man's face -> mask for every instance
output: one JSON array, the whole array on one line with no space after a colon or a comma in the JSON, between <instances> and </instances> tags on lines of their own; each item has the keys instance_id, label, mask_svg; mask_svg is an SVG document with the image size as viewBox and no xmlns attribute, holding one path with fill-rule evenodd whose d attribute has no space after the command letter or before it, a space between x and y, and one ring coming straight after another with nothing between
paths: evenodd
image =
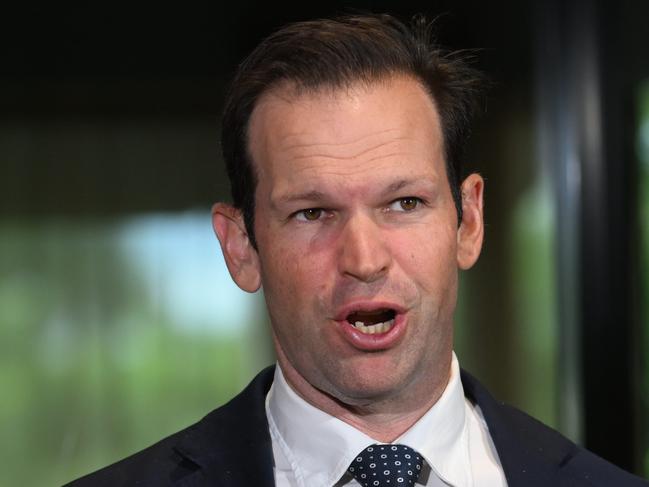
<instances>
[{"instance_id":1,"label":"man's face","mask_svg":"<svg viewBox=\"0 0 649 487\"><path fill-rule=\"evenodd\" d=\"M445 170L440 122L435 106L420 84L403 76L368 85L356 85L348 89L297 94L288 88L275 90L262 97L252 115L249 128L249 147L259 180L256 191L255 228L259 252L254 262L260 277L271 320L279 364L292 385L307 398L311 396L305 385L350 405L362 405L406 395L414 400L448 378L452 346L452 317L456 302L457 268L470 266L478 254L466 261L455 208ZM482 190L480 179L478 191L481 200Z\"/></svg>"}]
</instances>

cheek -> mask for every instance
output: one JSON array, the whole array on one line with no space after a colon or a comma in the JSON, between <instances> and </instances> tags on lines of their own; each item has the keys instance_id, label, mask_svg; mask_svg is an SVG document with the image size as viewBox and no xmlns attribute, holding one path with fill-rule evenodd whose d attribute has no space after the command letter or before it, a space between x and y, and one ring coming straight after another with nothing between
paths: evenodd
<instances>
[{"instance_id":1,"label":"cheek","mask_svg":"<svg viewBox=\"0 0 649 487\"><path fill-rule=\"evenodd\" d=\"M282 243L277 238L269 252L262 252L260 256L262 275L262 285L270 305L284 307L291 305L293 312L299 314L304 310L304 302L323 295L327 280L325 276L326 268L326 259L324 255L316 255L309 252L303 247L293 242Z\"/></svg>"},{"instance_id":2,"label":"cheek","mask_svg":"<svg viewBox=\"0 0 649 487\"><path fill-rule=\"evenodd\" d=\"M392 248L393 254L406 275L417 281L420 286L430 290L444 286L456 272L456 240L455 233L443 227L428 226L415 234L400 235L394 236ZM441 228L437 231L430 231L430 228Z\"/></svg>"}]
</instances>

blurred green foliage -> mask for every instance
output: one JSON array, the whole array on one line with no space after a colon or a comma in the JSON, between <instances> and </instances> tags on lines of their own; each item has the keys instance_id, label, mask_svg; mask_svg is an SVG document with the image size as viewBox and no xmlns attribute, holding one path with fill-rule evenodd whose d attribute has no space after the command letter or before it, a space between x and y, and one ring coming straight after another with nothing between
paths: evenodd
<instances>
[{"instance_id":1,"label":"blurred green foliage","mask_svg":"<svg viewBox=\"0 0 649 487\"><path fill-rule=\"evenodd\" d=\"M0 391L0 456L3 460L0 472L0 485L58 485L121 458L193 422L234 395L271 358L264 340L257 340L253 324L263 328L263 317L244 329L219 331L223 317L213 316L213 328L193 327L172 321L119 241L121 227L117 221L51 221L43 223L0 221Z\"/></svg>"}]
</instances>

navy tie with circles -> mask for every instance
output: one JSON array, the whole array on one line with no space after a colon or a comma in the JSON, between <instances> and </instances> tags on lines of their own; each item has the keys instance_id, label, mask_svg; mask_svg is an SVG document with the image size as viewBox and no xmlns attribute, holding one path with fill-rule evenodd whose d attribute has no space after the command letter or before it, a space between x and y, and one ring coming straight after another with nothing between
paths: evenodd
<instances>
[{"instance_id":1,"label":"navy tie with circles","mask_svg":"<svg viewBox=\"0 0 649 487\"><path fill-rule=\"evenodd\" d=\"M363 487L409 487L414 485L421 471L423 461L420 455L412 449L404 445L381 445L375 444L368 447L357 456L350 466L348 470Z\"/></svg>"}]
</instances>

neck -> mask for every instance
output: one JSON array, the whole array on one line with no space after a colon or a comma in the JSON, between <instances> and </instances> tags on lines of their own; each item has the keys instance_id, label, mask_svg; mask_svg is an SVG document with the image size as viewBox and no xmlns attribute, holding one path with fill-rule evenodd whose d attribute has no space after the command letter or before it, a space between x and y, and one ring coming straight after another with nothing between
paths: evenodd
<instances>
[{"instance_id":1,"label":"neck","mask_svg":"<svg viewBox=\"0 0 649 487\"><path fill-rule=\"evenodd\" d=\"M361 400L342 400L313 386L291 366L284 361L285 357L278 356L278 361L285 379L293 391L306 401L315 407L347 423L368 436L381 443L390 443L394 441L408 430L437 402L443 393L449 381L451 370L450 357L445 367L441 367L440 373L435 375L435 379L430 381L430 374L422 378L417 394L399 393L387 397L371 398L365 398Z\"/></svg>"},{"instance_id":2,"label":"neck","mask_svg":"<svg viewBox=\"0 0 649 487\"><path fill-rule=\"evenodd\" d=\"M393 442L411 428L437 401L443 392L443 388L439 393L428 402L407 411L391 412L374 411L369 408L343 408L337 417L367 435L381 443L389 443Z\"/></svg>"}]
</instances>

